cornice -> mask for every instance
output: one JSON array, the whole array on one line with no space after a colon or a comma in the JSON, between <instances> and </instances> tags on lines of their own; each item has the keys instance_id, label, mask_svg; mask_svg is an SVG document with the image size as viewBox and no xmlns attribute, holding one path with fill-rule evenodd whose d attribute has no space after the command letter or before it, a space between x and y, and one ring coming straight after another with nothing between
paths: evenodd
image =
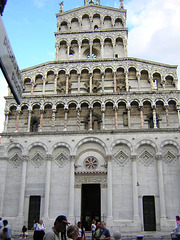
<instances>
[{"instance_id":1,"label":"cornice","mask_svg":"<svg viewBox=\"0 0 180 240\"><path fill-rule=\"evenodd\" d=\"M125 15L127 11L124 9L120 9L107 6L98 5L94 4L89 4L91 5L80 6L82 7L75 8L71 10L66 11L62 13L58 13L57 12L56 17L64 16L65 15L79 11L81 11L85 9L87 10L87 9L91 10L92 9L97 9L108 10L125 13Z\"/></svg>"}]
</instances>

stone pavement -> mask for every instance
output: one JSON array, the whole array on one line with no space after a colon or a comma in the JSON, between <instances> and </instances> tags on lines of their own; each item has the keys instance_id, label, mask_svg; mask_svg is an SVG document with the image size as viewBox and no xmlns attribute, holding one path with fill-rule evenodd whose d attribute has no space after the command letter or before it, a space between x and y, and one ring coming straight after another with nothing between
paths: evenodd
<instances>
[{"instance_id":1,"label":"stone pavement","mask_svg":"<svg viewBox=\"0 0 180 240\"><path fill-rule=\"evenodd\" d=\"M171 240L171 238L170 233L166 232L168 233L154 232L142 232L138 234L136 233L135 233L131 235L130 234L128 235L127 233L121 234L121 240L136 240L138 239L137 236L144 236L143 239L144 240L158 240L162 239L167 240ZM91 232L86 232L86 240L91 240ZM26 240L32 240L33 238L33 236L31 232L30 231L29 235ZM15 240L20 240L20 237L18 235L14 235L13 238ZM113 236L112 235L111 239L114 240ZM143 238L139 238L139 240L141 239Z\"/></svg>"}]
</instances>

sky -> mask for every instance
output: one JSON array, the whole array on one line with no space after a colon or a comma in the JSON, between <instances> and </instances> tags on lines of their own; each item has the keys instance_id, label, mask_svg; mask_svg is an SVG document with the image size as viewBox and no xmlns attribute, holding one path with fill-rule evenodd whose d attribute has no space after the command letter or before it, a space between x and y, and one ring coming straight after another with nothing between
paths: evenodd
<instances>
[{"instance_id":1,"label":"sky","mask_svg":"<svg viewBox=\"0 0 180 240\"><path fill-rule=\"evenodd\" d=\"M127 26L129 30L128 39L128 56L163 63L175 65L180 65L180 0L124 0L124 6L127 11ZM54 33L57 29L56 24L56 18L55 14L59 12L61 0L7 0L7 1L2 18L14 53L20 69L26 68L49 61L53 61L55 58L55 40ZM4 112L5 103L4 98L7 94L7 84L0 70L0 132L3 132ZM64 11L70 10L84 5L84 0L64 0ZM120 0L101 0L101 5L119 8L120 4ZM178 69L178 78L180 83L180 66Z\"/></svg>"}]
</instances>

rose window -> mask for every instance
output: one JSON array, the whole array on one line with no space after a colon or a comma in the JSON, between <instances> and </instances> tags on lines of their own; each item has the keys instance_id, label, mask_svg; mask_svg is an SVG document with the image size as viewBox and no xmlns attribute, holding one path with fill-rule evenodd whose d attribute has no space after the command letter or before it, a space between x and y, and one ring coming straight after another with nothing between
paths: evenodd
<instances>
[{"instance_id":1,"label":"rose window","mask_svg":"<svg viewBox=\"0 0 180 240\"><path fill-rule=\"evenodd\" d=\"M98 160L94 157L89 157L85 159L84 164L85 162L85 167L88 169L96 169L98 164Z\"/></svg>"}]
</instances>

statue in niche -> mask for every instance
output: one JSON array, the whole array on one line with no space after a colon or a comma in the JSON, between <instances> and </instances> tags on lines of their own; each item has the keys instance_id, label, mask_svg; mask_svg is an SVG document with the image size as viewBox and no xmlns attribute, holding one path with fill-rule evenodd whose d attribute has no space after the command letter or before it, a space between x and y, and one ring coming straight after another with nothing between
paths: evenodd
<instances>
[{"instance_id":1,"label":"statue in niche","mask_svg":"<svg viewBox=\"0 0 180 240\"><path fill-rule=\"evenodd\" d=\"M120 9L124 9L123 0L120 0Z\"/></svg>"},{"instance_id":2,"label":"statue in niche","mask_svg":"<svg viewBox=\"0 0 180 240\"><path fill-rule=\"evenodd\" d=\"M84 5L87 5L89 1L88 0L84 0Z\"/></svg>"},{"instance_id":3,"label":"statue in niche","mask_svg":"<svg viewBox=\"0 0 180 240\"><path fill-rule=\"evenodd\" d=\"M96 0L96 5L100 5L100 0Z\"/></svg>"}]
</instances>

